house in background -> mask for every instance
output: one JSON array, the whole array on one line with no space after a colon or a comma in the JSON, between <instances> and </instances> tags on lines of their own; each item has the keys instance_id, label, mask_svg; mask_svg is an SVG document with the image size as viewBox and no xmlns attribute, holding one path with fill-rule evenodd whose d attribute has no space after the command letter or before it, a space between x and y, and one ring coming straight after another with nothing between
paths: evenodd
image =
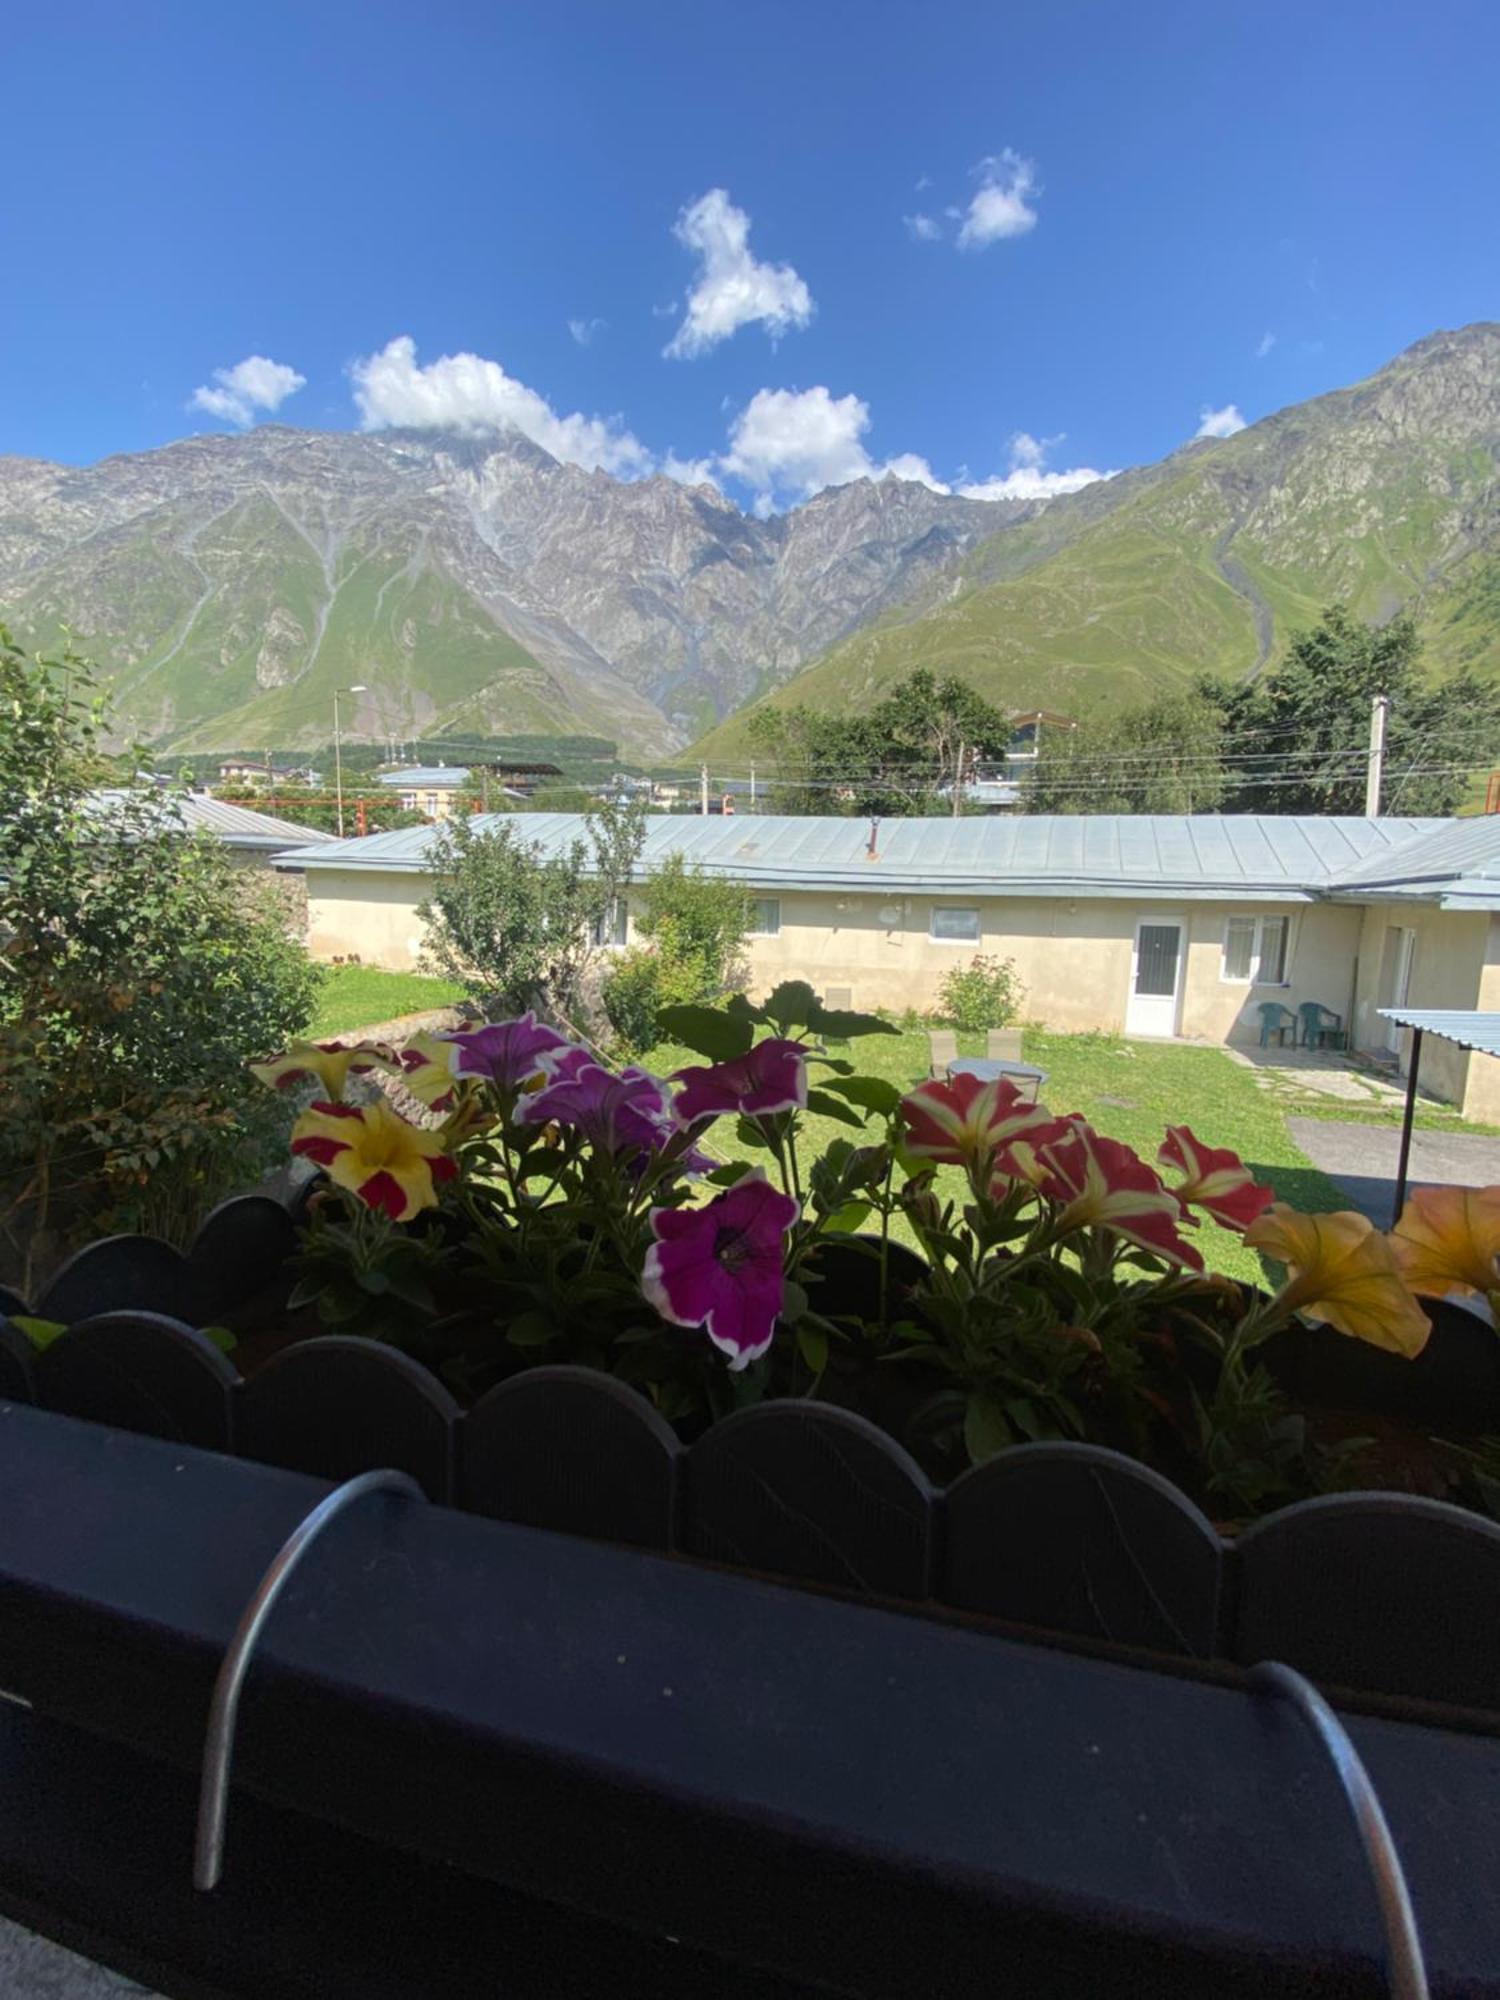
<instances>
[{"instance_id":1,"label":"house in background","mask_svg":"<svg viewBox=\"0 0 1500 2000\"><path fill-rule=\"evenodd\" d=\"M980 953L1013 960L1026 989L1024 1013L1050 1027L1252 1045L1260 1039L1261 1005L1318 1001L1352 1023L1355 1045L1376 1048L1390 1038L1377 1006L1500 1007L1500 819L1011 816L889 820L679 815L648 822L641 873L675 853L711 874L745 883L756 899L748 955L754 991L791 976L847 989L856 1008L931 1008L947 971ZM433 829L417 828L306 849L283 860L306 871L313 953L409 968L423 948L417 907L429 893ZM1500 1068L1456 1050L1433 1051L1423 1079L1474 1117L1500 1120ZM583 831L576 815L519 814L503 823L546 853L568 847ZM613 941L633 937L633 913L625 911Z\"/></svg>"},{"instance_id":2,"label":"house in background","mask_svg":"<svg viewBox=\"0 0 1500 2000\"><path fill-rule=\"evenodd\" d=\"M310 849L335 841L335 836L200 793L178 793L170 802L171 811L186 832L207 832L220 842L238 863L265 866L273 862L285 872L287 848ZM102 790L91 794L91 804L106 814L113 803L129 796L120 790Z\"/></svg>"},{"instance_id":3,"label":"house in background","mask_svg":"<svg viewBox=\"0 0 1500 2000\"><path fill-rule=\"evenodd\" d=\"M451 816L458 796L472 785L470 768L439 764L435 766L414 766L383 772L379 776L379 784L397 792L403 809L422 813L431 821L445 820Z\"/></svg>"}]
</instances>

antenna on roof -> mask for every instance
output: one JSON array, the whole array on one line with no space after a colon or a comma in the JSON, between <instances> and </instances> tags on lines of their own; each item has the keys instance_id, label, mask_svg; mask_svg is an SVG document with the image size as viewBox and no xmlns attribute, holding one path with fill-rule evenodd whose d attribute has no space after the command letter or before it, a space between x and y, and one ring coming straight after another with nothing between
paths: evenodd
<instances>
[{"instance_id":1,"label":"antenna on roof","mask_svg":"<svg viewBox=\"0 0 1500 2000\"><path fill-rule=\"evenodd\" d=\"M870 821L868 841L866 851L866 858L870 860L878 859L878 832L880 821L878 816L872 816Z\"/></svg>"}]
</instances>

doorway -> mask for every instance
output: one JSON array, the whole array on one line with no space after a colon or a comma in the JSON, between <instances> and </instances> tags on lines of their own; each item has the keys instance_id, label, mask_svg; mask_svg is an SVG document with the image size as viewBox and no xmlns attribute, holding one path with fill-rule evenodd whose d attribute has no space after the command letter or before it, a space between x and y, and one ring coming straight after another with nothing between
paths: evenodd
<instances>
[{"instance_id":1,"label":"doorway","mask_svg":"<svg viewBox=\"0 0 1500 2000\"><path fill-rule=\"evenodd\" d=\"M1125 1033L1150 1037L1170 1037L1177 1032L1183 960L1183 925L1176 920L1154 918L1137 924L1132 961L1131 984L1126 1008Z\"/></svg>"}]
</instances>

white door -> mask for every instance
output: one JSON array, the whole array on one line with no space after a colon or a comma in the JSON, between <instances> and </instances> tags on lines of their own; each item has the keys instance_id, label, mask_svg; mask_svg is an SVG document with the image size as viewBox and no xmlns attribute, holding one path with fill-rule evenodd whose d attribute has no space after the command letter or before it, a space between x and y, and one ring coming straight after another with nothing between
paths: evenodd
<instances>
[{"instance_id":1,"label":"white door","mask_svg":"<svg viewBox=\"0 0 1500 2000\"><path fill-rule=\"evenodd\" d=\"M1175 920L1144 919L1137 927L1125 1024L1127 1034L1146 1036L1170 1036L1176 1033L1183 958L1183 926Z\"/></svg>"}]
</instances>

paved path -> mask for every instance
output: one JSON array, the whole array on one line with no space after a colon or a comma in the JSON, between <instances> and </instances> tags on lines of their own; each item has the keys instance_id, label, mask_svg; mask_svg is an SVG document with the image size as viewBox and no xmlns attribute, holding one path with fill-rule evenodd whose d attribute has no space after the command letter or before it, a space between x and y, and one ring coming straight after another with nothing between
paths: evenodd
<instances>
[{"instance_id":1,"label":"paved path","mask_svg":"<svg viewBox=\"0 0 1500 2000\"><path fill-rule=\"evenodd\" d=\"M118 1973L101 1967L0 1917L0 1991L6 2000L127 2000L155 2000L148 1990Z\"/></svg>"},{"instance_id":2,"label":"paved path","mask_svg":"<svg viewBox=\"0 0 1500 2000\"><path fill-rule=\"evenodd\" d=\"M1398 1129L1292 1117L1286 1122L1293 1142L1340 1186L1351 1202L1383 1229L1391 1224L1400 1135ZM1447 1184L1466 1186L1500 1185L1500 1138L1464 1133L1438 1132L1418 1129L1414 1132L1408 1178L1409 1186Z\"/></svg>"}]
</instances>

